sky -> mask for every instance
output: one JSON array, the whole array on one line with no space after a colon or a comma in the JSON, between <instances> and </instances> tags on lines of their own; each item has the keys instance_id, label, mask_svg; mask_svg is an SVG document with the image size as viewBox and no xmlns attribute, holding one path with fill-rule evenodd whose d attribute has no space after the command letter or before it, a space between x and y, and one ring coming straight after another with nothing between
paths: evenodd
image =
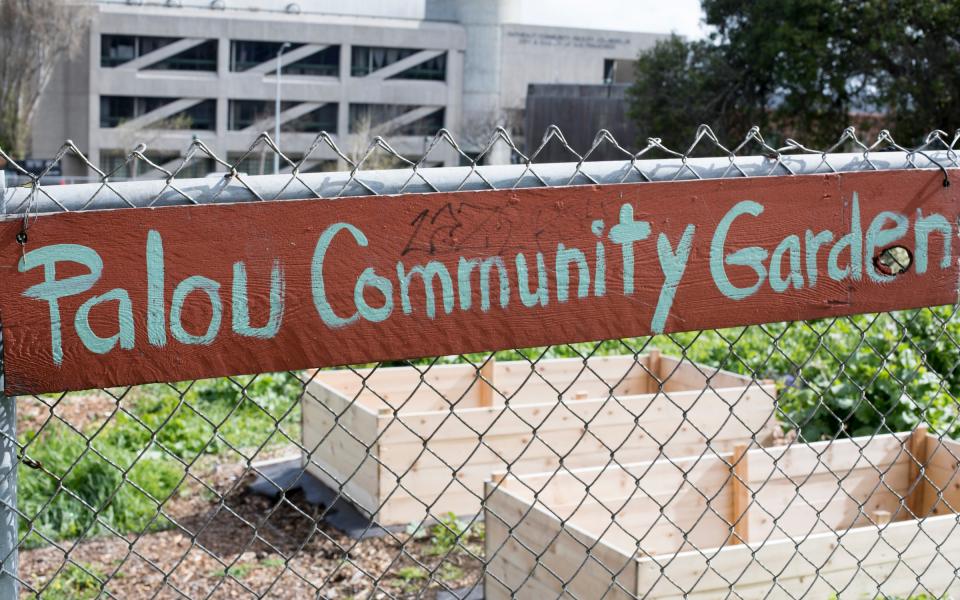
<instances>
[{"instance_id":1,"label":"sky","mask_svg":"<svg viewBox=\"0 0 960 600\"><path fill-rule=\"evenodd\" d=\"M700 0L524 0L514 5L520 12L517 19L528 24L533 22L548 26L562 26L617 30L644 31L655 33L676 33L690 39L705 37L705 31L701 23ZM584 6L590 6L585 13Z\"/></svg>"},{"instance_id":2,"label":"sky","mask_svg":"<svg viewBox=\"0 0 960 600\"><path fill-rule=\"evenodd\" d=\"M572 27L658 33L676 33L691 39L704 37L705 31L700 23L701 13L699 0L505 0L506 22L549 26ZM304 11L375 15L387 15L403 18L423 18L427 0L349 0L345 3L341 0L294 0ZM226 6L241 9L257 7L269 7L275 10L283 10L293 0L225 0ZM179 0L182 5L209 7L211 0ZM102 2L124 3L129 0L98 0ZM148 0L159 5L163 0ZM491 0L470 0L476 2L487 2Z\"/></svg>"}]
</instances>

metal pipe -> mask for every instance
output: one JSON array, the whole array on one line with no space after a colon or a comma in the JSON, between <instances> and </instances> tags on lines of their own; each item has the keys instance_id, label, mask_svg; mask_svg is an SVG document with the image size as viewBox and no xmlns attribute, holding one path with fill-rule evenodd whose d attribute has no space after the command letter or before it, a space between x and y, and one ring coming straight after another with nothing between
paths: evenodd
<instances>
[{"instance_id":1,"label":"metal pipe","mask_svg":"<svg viewBox=\"0 0 960 600\"><path fill-rule=\"evenodd\" d=\"M4 373L2 357L3 343L2 323L0 323L0 599L14 599L19 597L18 564L18 533L17 488L18 447L16 441L16 398L4 396L2 392L4 387ZM0 169L0 218L5 214L5 173Z\"/></svg>"},{"instance_id":2,"label":"metal pipe","mask_svg":"<svg viewBox=\"0 0 960 600\"><path fill-rule=\"evenodd\" d=\"M19 598L18 563L18 516L17 509L18 449L16 441L16 398L3 396L0 391L0 598ZM0 375L0 386L4 378Z\"/></svg>"},{"instance_id":3,"label":"metal pipe","mask_svg":"<svg viewBox=\"0 0 960 600\"><path fill-rule=\"evenodd\" d=\"M765 156L723 157L570 163L555 163L454 167L360 171L353 174L347 171L255 176L213 176L199 179L155 180L50 186L37 190L27 187L8 188L6 198L8 214L56 212L64 210L82 210L175 205L194 203L220 203L414 193L460 190L464 191L604 183L706 179L730 177L806 174L853 171L953 167L958 165L955 155L944 151L927 151L922 154L898 152L784 155L779 161Z\"/></svg>"}]
</instances>

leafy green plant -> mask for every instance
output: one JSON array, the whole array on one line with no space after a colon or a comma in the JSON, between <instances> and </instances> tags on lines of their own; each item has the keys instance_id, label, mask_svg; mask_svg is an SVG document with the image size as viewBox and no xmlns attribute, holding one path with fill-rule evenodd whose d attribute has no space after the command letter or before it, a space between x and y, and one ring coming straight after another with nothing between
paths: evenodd
<instances>
[{"instance_id":1,"label":"leafy green plant","mask_svg":"<svg viewBox=\"0 0 960 600\"><path fill-rule=\"evenodd\" d=\"M21 536L30 531L25 544L32 546L44 543L44 538L55 539L93 536L107 532L109 527L126 532L140 532L165 527L168 523L159 513L159 506L173 493L184 474L182 466L149 444L136 453L113 445L108 438L97 435L88 442L84 436L57 422L51 422L39 435L25 435L21 441L27 444L27 456L41 464L43 469L33 469L20 465L18 505L27 518L20 520Z\"/></svg>"},{"instance_id":2,"label":"leafy green plant","mask_svg":"<svg viewBox=\"0 0 960 600\"><path fill-rule=\"evenodd\" d=\"M71 562L66 564L63 569L54 578L40 595L43 600L87 600L97 597L100 593L101 587L106 578L102 573L91 565L85 564L80 566Z\"/></svg>"},{"instance_id":3,"label":"leafy green plant","mask_svg":"<svg viewBox=\"0 0 960 600\"><path fill-rule=\"evenodd\" d=\"M220 569L216 570L211 574L215 577L221 578L226 576L228 574L237 579L243 579L252 571L257 567L257 563L250 563L238 562L225 569Z\"/></svg>"},{"instance_id":4,"label":"leafy green plant","mask_svg":"<svg viewBox=\"0 0 960 600\"><path fill-rule=\"evenodd\" d=\"M778 416L785 430L796 430L802 440L811 441L838 436L852 436L891 431L906 431L925 421L936 431L953 434L957 428L957 405L954 399L960 389L955 372L957 348L952 340L928 334L938 326L952 331L958 324L948 323L942 308L874 315L863 315L841 319L768 325L673 336L682 346L656 339L652 342L669 353L681 349L690 360L762 378L773 378L778 384Z\"/></svg>"},{"instance_id":5,"label":"leafy green plant","mask_svg":"<svg viewBox=\"0 0 960 600\"><path fill-rule=\"evenodd\" d=\"M464 576L464 570L457 565L446 562L445 561L440 567L438 571L439 578L445 581L454 581L460 579Z\"/></svg>"},{"instance_id":6,"label":"leafy green plant","mask_svg":"<svg viewBox=\"0 0 960 600\"><path fill-rule=\"evenodd\" d=\"M443 516L438 523L431 527L431 544L430 553L435 555L446 554L452 550L469 534L470 524L459 518L452 512Z\"/></svg>"},{"instance_id":7,"label":"leafy green plant","mask_svg":"<svg viewBox=\"0 0 960 600\"><path fill-rule=\"evenodd\" d=\"M405 591L410 591L417 587L418 582L427 579L427 573L423 568L416 566L406 566L397 570L396 574L396 578L402 582Z\"/></svg>"},{"instance_id":8,"label":"leafy green plant","mask_svg":"<svg viewBox=\"0 0 960 600\"><path fill-rule=\"evenodd\" d=\"M285 567L287 563L283 558L273 556L263 559L260 564L265 567L270 568L280 568Z\"/></svg>"}]
</instances>

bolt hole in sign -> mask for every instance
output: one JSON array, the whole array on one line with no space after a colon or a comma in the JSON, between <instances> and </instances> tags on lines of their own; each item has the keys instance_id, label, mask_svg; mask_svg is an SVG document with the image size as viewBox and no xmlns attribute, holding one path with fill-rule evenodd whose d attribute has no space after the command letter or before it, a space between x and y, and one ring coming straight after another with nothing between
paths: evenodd
<instances>
[{"instance_id":1,"label":"bolt hole in sign","mask_svg":"<svg viewBox=\"0 0 960 600\"><path fill-rule=\"evenodd\" d=\"M943 187L941 172L920 170L288 201L78 212L36 216L24 246L16 243L22 220L0 221L0 316L3 326L6 395L34 393L360 363L805 319L954 303L957 292L957 191Z\"/></svg>"}]
</instances>

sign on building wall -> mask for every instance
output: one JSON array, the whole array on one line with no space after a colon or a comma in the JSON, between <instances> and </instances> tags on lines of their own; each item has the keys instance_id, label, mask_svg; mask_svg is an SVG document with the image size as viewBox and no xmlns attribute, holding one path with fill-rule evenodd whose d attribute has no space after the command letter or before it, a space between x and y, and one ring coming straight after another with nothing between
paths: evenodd
<instances>
[{"instance_id":1,"label":"sign on building wall","mask_svg":"<svg viewBox=\"0 0 960 600\"><path fill-rule=\"evenodd\" d=\"M371 362L821 317L954 303L957 296L957 221L960 211L957 187L942 187L942 173L929 171L882 172L472 192L63 213L31 218L26 245L17 243L23 219L0 222L0 300L7 395Z\"/></svg>"}]
</instances>

